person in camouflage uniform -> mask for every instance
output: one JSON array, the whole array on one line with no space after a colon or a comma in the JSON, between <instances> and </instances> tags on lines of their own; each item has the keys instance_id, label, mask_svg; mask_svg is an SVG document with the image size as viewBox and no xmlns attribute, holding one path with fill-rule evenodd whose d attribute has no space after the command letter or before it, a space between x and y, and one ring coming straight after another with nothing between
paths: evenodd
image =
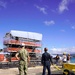
<instances>
[{"instance_id":1,"label":"person in camouflage uniform","mask_svg":"<svg viewBox=\"0 0 75 75\"><path fill-rule=\"evenodd\" d=\"M26 49L25 48L25 44L22 44L22 49L20 50L16 53L16 57L19 61L19 75L24 75L22 74L27 75L27 70L29 59L29 55Z\"/></svg>"}]
</instances>

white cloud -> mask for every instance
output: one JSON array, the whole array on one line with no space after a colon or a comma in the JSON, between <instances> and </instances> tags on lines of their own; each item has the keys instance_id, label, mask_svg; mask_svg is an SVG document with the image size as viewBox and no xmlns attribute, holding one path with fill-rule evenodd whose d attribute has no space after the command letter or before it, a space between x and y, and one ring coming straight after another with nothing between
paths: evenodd
<instances>
[{"instance_id":1,"label":"white cloud","mask_svg":"<svg viewBox=\"0 0 75 75\"><path fill-rule=\"evenodd\" d=\"M63 52L68 53L75 53L75 47L71 47L73 48L53 48L50 50L51 54L63 54Z\"/></svg>"},{"instance_id":2,"label":"white cloud","mask_svg":"<svg viewBox=\"0 0 75 75\"><path fill-rule=\"evenodd\" d=\"M0 1L0 7L6 8L7 3L2 1Z\"/></svg>"},{"instance_id":3,"label":"white cloud","mask_svg":"<svg viewBox=\"0 0 75 75\"><path fill-rule=\"evenodd\" d=\"M73 29L75 29L75 26L70 27Z\"/></svg>"},{"instance_id":4,"label":"white cloud","mask_svg":"<svg viewBox=\"0 0 75 75\"><path fill-rule=\"evenodd\" d=\"M59 5L59 12L61 13L65 11L66 10L68 10L68 6L69 0L62 0L62 1Z\"/></svg>"},{"instance_id":5,"label":"white cloud","mask_svg":"<svg viewBox=\"0 0 75 75\"><path fill-rule=\"evenodd\" d=\"M37 5L35 5L36 8L40 10L43 14L47 14L46 9L44 7L40 7Z\"/></svg>"},{"instance_id":6,"label":"white cloud","mask_svg":"<svg viewBox=\"0 0 75 75\"><path fill-rule=\"evenodd\" d=\"M44 24L50 26L48 25L52 25L56 23L52 20L50 21L44 21Z\"/></svg>"}]
</instances>

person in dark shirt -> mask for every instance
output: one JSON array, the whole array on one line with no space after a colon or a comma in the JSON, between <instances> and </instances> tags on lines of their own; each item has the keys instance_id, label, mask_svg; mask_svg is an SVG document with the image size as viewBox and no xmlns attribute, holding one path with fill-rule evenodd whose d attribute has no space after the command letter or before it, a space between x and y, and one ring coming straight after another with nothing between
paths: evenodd
<instances>
[{"instance_id":1,"label":"person in dark shirt","mask_svg":"<svg viewBox=\"0 0 75 75\"><path fill-rule=\"evenodd\" d=\"M41 62L43 66L43 71L42 75L46 75L46 68L48 72L48 75L51 75L51 71L50 68L51 64L53 64L52 58L50 54L47 52L49 50L46 48L44 48L44 53L42 55Z\"/></svg>"},{"instance_id":2,"label":"person in dark shirt","mask_svg":"<svg viewBox=\"0 0 75 75\"><path fill-rule=\"evenodd\" d=\"M71 54L68 54L67 59L67 63L70 63L71 56L69 55Z\"/></svg>"},{"instance_id":3,"label":"person in dark shirt","mask_svg":"<svg viewBox=\"0 0 75 75\"><path fill-rule=\"evenodd\" d=\"M58 62L60 58L58 54L57 53L55 60L56 58L56 65L58 65Z\"/></svg>"}]
</instances>

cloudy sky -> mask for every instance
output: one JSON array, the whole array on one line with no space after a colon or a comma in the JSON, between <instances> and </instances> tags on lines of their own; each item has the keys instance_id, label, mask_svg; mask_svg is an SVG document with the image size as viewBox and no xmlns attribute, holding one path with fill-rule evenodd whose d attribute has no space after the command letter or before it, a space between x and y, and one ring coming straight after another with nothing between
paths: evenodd
<instances>
[{"instance_id":1,"label":"cloudy sky","mask_svg":"<svg viewBox=\"0 0 75 75\"><path fill-rule=\"evenodd\" d=\"M6 32L9 32L11 30L17 30L33 32L41 33L43 35L42 44L43 49L44 47L48 47L49 51L52 52L58 52L56 51L60 52L65 51L71 52L71 48L73 53L74 51L75 53L74 49L75 51L75 0L0 0L0 48L3 48L3 38Z\"/></svg>"}]
</instances>

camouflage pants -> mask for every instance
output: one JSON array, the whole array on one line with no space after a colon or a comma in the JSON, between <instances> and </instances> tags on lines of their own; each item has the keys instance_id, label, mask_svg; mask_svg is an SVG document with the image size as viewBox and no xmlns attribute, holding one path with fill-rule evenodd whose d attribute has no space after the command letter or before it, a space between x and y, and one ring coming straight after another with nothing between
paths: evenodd
<instances>
[{"instance_id":1,"label":"camouflage pants","mask_svg":"<svg viewBox=\"0 0 75 75\"><path fill-rule=\"evenodd\" d=\"M19 75L24 75L22 74L27 75L27 71L28 67L27 66L27 62L24 61L20 61L19 66Z\"/></svg>"}]
</instances>

